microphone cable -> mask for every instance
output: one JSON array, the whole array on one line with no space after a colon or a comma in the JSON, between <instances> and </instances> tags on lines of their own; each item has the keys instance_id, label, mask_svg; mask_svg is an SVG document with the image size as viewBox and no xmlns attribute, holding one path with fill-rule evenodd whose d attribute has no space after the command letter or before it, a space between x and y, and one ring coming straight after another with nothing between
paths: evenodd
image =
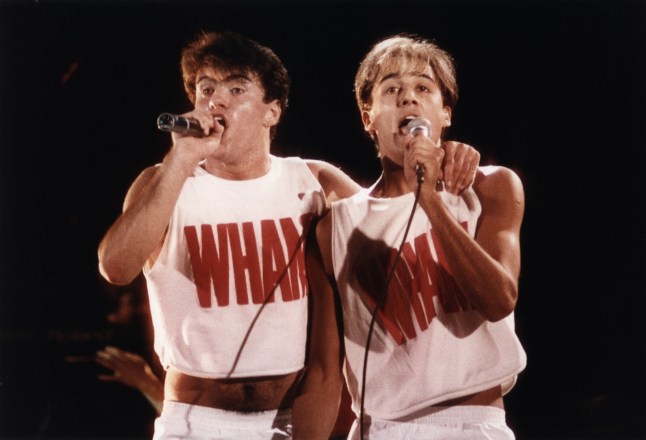
<instances>
[{"instance_id":1,"label":"microphone cable","mask_svg":"<svg viewBox=\"0 0 646 440\"><path fill-rule=\"evenodd\" d=\"M397 265L400 259L406 239L408 235L419 199L422 184L424 180L424 170L420 165L416 168L418 184L412 209L401 243L385 283L384 291L374 309L371 316L366 344L364 354L364 360L362 374L361 396L360 419L360 440L364 439L364 409L367 363L371 340L378 310L381 308L387 295L389 285Z\"/></svg>"}]
</instances>

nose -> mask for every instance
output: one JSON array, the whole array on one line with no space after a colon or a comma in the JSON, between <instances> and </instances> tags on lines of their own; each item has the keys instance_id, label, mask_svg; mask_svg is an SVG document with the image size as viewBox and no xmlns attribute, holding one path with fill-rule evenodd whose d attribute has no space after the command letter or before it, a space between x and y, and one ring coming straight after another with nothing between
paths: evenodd
<instances>
[{"instance_id":1,"label":"nose","mask_svg":"<svg viewBox=\"0 0 646 440\"><path fill-rule=\"evenodd\" d=\"M408 105L415 104L415 106L418 102L413 88L407 87L405 87L401 89L400 96L400 105Z\"/></svg>"},{"instance_id":2,"label":"nose","mask_svg":"<svg viewBox=\"0 0 646 440\"><path fill-rule=\"evenodd\" d=\"M226 92L226 87L219 85L215 87L215 88L212 94L209 98L208 106L211 111L218 108L222 108L226 107L227 103Z\"/></svg>"},{"instance_id":3,"label":"nose","mask_svg":"<svg viewBox=\"0 0 646 440\"><path fill-rule=\"evenodd\" d=\"M209 102L208 106L210 110L214 110L218 108L223 108L227 105L226 104L222 98L218 94L214 94L209 100Z\"/></svg>"}]
</instances>

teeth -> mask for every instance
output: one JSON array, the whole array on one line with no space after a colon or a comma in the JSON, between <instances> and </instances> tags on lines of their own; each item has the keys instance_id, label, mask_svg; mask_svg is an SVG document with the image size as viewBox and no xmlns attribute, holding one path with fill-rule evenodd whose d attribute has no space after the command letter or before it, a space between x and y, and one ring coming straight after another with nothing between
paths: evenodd
<instances>
[{"instance_id":1,"label":"teeth","mask_svg":"<svg viewBox=\"0 0 646 440\"><path fill-rule=\"evenodd\" d=\"M415 116L407 116L402 120L400 124L400 128L407 126L408 122L416 118Z\"/></svg>"}]
</instances>

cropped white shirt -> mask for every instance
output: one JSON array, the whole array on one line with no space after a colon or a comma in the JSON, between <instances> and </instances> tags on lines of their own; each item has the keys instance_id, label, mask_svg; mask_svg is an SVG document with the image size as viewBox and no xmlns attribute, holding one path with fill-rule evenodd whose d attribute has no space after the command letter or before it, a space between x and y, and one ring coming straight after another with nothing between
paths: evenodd
<instances>
[{"instance_id":1,"label":"cropped white shirt","mask_svg":"<svg viewBox=\"0 0 646 440\"><path fill-rule=\"evenodd\" d=\"M185 182L171 218L165 242L158 258L151 268L145 270L155 335L155 349L165 369L171 366L184 373L204 378L247 377L285 374L297 371L304 366L307 330L308 296L304 256L304 239L313 217L320 214L325 205L325 198L322 188L303 160L296 158L279 158L272 155L270 172L260 178L240 181L221 179L210 174L199 166Z\"/></svg>"},{"instance_id":2,"label":"cropped white shirt","mask_svg":"<svg viewBox=\"0 0 646 440\"><path fill-rule=\"evenodd\" d=\"M423 210L418 206L397 268L389 284L387 298L374 326L367 365L365 409L370 416L389 419L405 416L431 405L501 385L505 393L513 386L518 373L524 369L526 362L525 353L515 333L513 314L498 322L489 322L471 307L455 283L451 269L433 236L433 227ZM359 414L365 349L372 312L385 290L386 279L399 248L413 205L414 193L394 198L373 198L368 189L349 198L332 204L332 241L333 267L342 302L346 357L344 371L352 399L354 412ZM470 235L474 236L482 205L471 188L458 197L441 191L442 199L453 215Z\"/></svg>"}]
</instances>

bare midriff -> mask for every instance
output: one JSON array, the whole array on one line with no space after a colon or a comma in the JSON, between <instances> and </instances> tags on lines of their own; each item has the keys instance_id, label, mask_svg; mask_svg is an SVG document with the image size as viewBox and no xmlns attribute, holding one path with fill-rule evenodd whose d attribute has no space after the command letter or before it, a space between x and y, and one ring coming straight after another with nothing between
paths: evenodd
<instances>
[{"instance_id":1,"label":"bare midriff","mask_svg":"<svg viewBox=\"0 0 646 440\"><path fill-rule=\"evenodd\" d=\"M251 412L266 411L291 407L296 393L300 371L286 375L228 379L208 379L191 376L170 368L166 374L164 391L166 400L171 400L196 405L232 411L245 412Z\"/></svg>"},{"instance_id":2,"label":"bare midriff","mask_svg":"<svg viewBox=\"0 0 646 440\"><path fill-rule=\"evenodd\" d=\"M442 402L435 405L439 407L471 405L492 406L504 409L502 393L500 386L498 386L473 394Z\"/></svg>"}]
</instances>

